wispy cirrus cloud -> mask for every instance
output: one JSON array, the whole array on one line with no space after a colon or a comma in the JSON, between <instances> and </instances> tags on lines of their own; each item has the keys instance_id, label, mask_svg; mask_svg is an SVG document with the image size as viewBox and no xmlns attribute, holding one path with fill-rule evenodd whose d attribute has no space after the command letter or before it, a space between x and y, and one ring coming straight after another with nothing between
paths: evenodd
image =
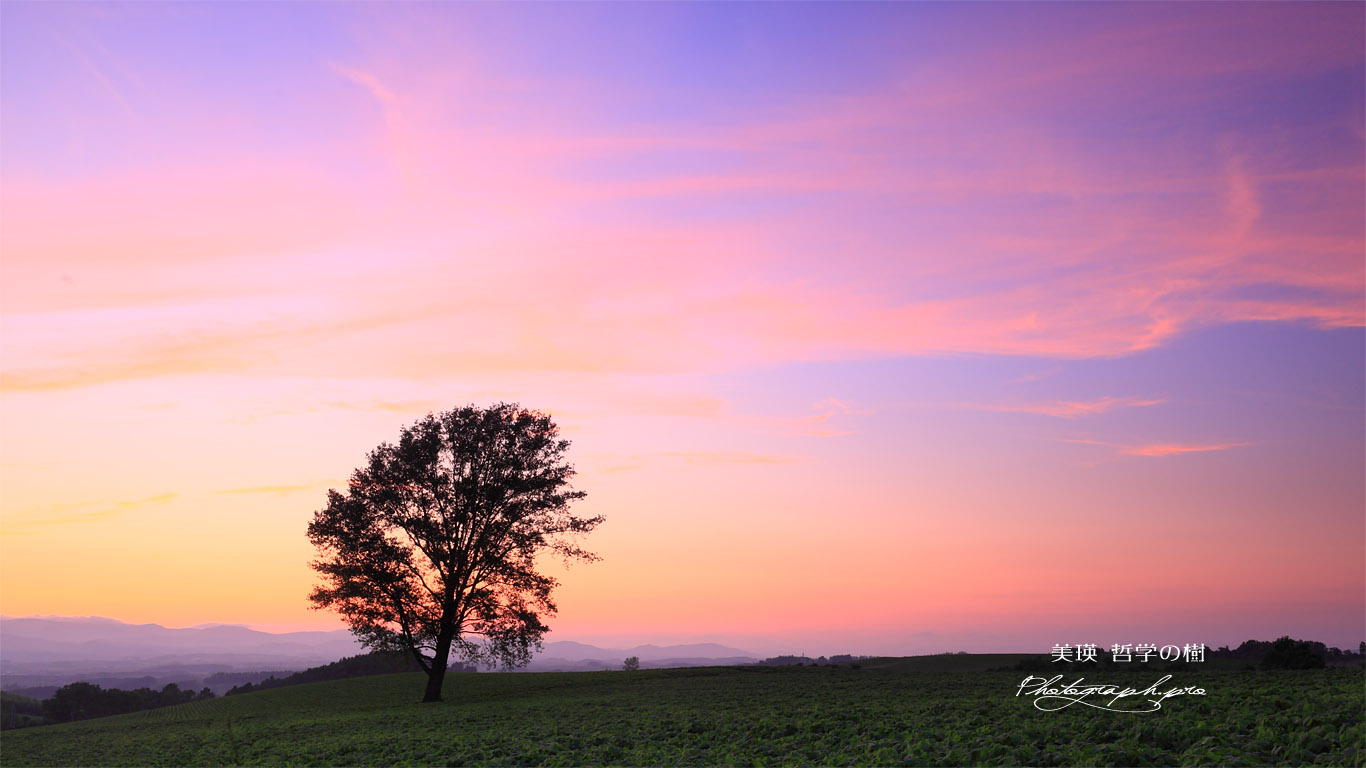
<instances>
[{"instance_id":1,"label":"wispy cirrus cloud","mask_svg":"<svg viewBox=\"0 0 1366 768\"><path fill-rule=\"evenodd\" d=\"M1174 443L1152 444L1125 447L1124 451L1127 455L1157 457L1161 457L1193 453L1220 451L1251 445L1247 442L1233 442L1229 443L1209 444L1178 444Z\"/></svg>"},{"instance_id":2,"label":"wispy cirrus cloud","mask_svg":"<svg viewBox=\"0 0 1366 768\"><path fill-rule=\"evenodd\" d=\"M1249 442L1195 443L1154 443L1131 445L1086 439L1055 438L1056 441L1113 448L1119 455L1146 457L1166 457L1194 453L1217 452L1253 445Z\"/></svg>"},{"instance_id":3,"label":"wispy cirrus cloud","mask_svg":"<svg viewBox=\"0 0 1366 768\"><path fill-rule=\"evenodd\" d=\"M326 482L322 483L312 483L296 485L273 485L228 489L216 491L217 495L224 495L266 494L276 496L283 496L329 485L341 485L334 482Z\"/></svg>"},{"instance_id":4,"label":"wispy cirrus cloud","mask_svg":"<svg viewBox=\"0 0 1366 768\"><path fill-rule=\"evenodd\" d=\"M348 376L375 365L410 379L534 370L563 374L704 373L794 362L966 353L1068 358L1112 357L1158 346L1191 329L1231 322L1304 322L1328 329L1363 324L1361 212L1365 170L1352 141L1301 142L1265 120L1240 123L1229 136L1171 137L1146 125L1197 109L1211 81L1289 69L1310 78L1354 62L1357 44L1336 33L1335 13L1300 21L1320 33L1317 46L1263 45L1286 20L1281 9L1257 8L1218 57L1203 42L1225 23L1199 9L1171 11L1183 32L1169 35L1171 20L1097 29L1081 22L993 47L941 53L932 68L840 92L793 95L779 106L754 104L716 122L664 118L629 132L603 116L632 117L633 103L603 74L575 81L574 99L511 98L554 91L557 74L509 76L500 63L508 52L444 23L437 8L366 33L377 51L404 50L406 56L363 55L321 69L334 86L316 104L330 126L373 125L302 158L195 152L181 161L69 178L7 172L0 194L6 214L0 286L6 308L6 388L33 392L206 371ZM1134 112L1126 127L1071 140L1072 105L1097 101ZM187 306L172 329L151 317L119 327L92 323L88 309L163 304ZM258 333L259 308L275 299L308 307L320 323L278 322ZM63 329L54 346L28 342L31 325L18 315L54 316ZM1048 39L1073 51L1107 51L1103 77L1086 58L1058 60ZM1153 96L1141 107L1101 83L1130 84ZM1339 120L1303 130L1337 131Z\"/></svg>"},{"instance_id":5,"label":"wispy cirrus cloud","mask_svg":"<svg viewBox=\"0 0 1366 768\"><path fill-rule=\"evenodd\" d=\"M734 464L757 465L772 465L798 463L804 460L794 456L732 451L666 451L657 455L668 458L679 459L689 464Z\"/></svg>"},{"instance_id":6,"label":"wispy cirrus cloud","mask_svg":"<svg viewBox=\"0 0 1366 768\"><path fill-rule=\"evenodd\" d=\"M1030 383L1048 378L1058 373L1062 368L1055 366L1044 370L1034 371L1027 373L1009 380L1007 383L1015 384Z\"/></svg>"},{"instance_id":7,"label":"wispy cirrus cloud","mask_svg":"<svg viewBox=\"0 0 1366 768\"><path fill-rule=\"evenodd\" d=\"M1163 398L1115 397L1106 396L1092 400L1067 401L1063 400L1040 403L1011 403L959 404L954 407L970 410L978 410L999 412L1036 414L1068 419L1101 414L1118 409L1157 406L1167 401Z\"/></svg>"},{"instance_id":8,"label":"wispy cirrus cloud","mask_svg":"<svg viewBox=\"0 0 1366 768\"><path fill-rule=\"evenodd\" d=\"M804 457L789 455L740 451L712 450L696 450L692 451L664 451L630 455L602 454L589 457L596 465L595 471L606 474L613 474L635 470L657 461L679 462L690 466L713 467L730 465L753 466L772 466L802 463L808 460Z\"/></svg>"},{"instance_id":9,"label":"wispy cirrus cloud","mask_svg":"<svg viewBox=\"0 0 1366 768\"><path fill-rule=\"evenodd\" d=\"M141 507L167 504L178 498L179 493L166 492L135 500L104 502L91 501L49 505L4 518L0 535L26 535L35 534L52 527L95 522L114 517L124 512ZM74 511L83 509L89 511Z\"/></svg>"},{"instance_id":10,"label":"wispy cirrus cloud","mask_svg":"<svg viewBox=\"0 0 1366 768\"><path fill-rule=\"evenodd\" d=\"M298 542L297 519L273 512L306 493L299 483L344 471L414 413L507 396L552 411L570 437L595 509L618 521L603 572L566 583L564 620L616 626L626 605L659 607L638 628L831 625L808 610L813 596L845 595L835 625L895 628L894 652L924 624L945 632L942 611L1001 624L999 582L1012 582L1016 609L1055 624L1085 601L1149 609L1190 582L1253 606L1350 582L1361 571L1360 524L1359 437L1330 413L1293 407L1289 399L1359 401L1356 339L1365 316L1361 4L1140 4L804 6L791 12L763 5L279 4L266 37L233 6L13 4L4 8L6 67L0 171L0 396L9 462L51 464L45 475L4 468L5 500L31 523L5 525L31 537L0 560L8 603L137 606L210 620L290 620L308 565L294 556L237 567L263 541ZM1021 497L1110 536L1117 558L1173 544L1122 510L1160 509L1207 533L1237 514L1260 522L1165 573L1161 584L1092 579L1061 600L1058 568L1028 556L1059 533L1021 524ZM746 517L718 540L687 510L638 506L676 481L712 493L716 519ZM1116 514L1098 519L1059 456L1113 464ZM1285 492L1320 487L1309 525L1282 527ZM126 553L164 553L183 577L158 596L141 590L164 573ZM899 402L976 401L1019 416L906 409ZM697 552L719 565L709 583L757 588L728 602L696 581ZM1028 446L1030 417L1061 419L1049 433L1090 439ZM170 477L189 483L174 502L124 493ZM789 526L834 504L847 506L847 526ZM107 502L46 511L63 473L74 479L64 493ZM1288 557L1295 583L1256 567L1270 552ZM71 579L34 580L51 562L69 562ZM223 525L214 510L252 512L252 525ZM1265 378L1231 363L1284 364ZM1360 611L1355 593L1331 606L1338 616ZM1266 387L1267 397L1245 398L1229 385ZM736 35L678 35L678 29L729 29ZM81 44L74 52L47 34L54 28ZM975 482L1000 467L1011 483ZM1040 373L1006 386L1004 371ZM835 567L811 573L813 552Z\"/></svg>"},{"instance_id":11,"label":"wispy cirrus cloud","mask_svg":"<svg viewBox=\"0 0 1366 768\"><path fill-rule=\"evenodd\" d=\"M348 80L364 88L382 105L387 106L393 104L396 100L395 95L381 83L374 74L354 68L335 63L328 65L337 73Z\"/></svg>"},{"instance_id":12,"label":"wispy cirrus cloud","mask_svg":"<svg viewBox=\"0 0 1366 768\"><path fill-rule=\"evenodd\" d=\"M826 397L811 404L810 409L815 413L799 416L767 417L747 416L740 419L777 432L812 437L842 437L855 434L856 430L844 425L849 423L842 417L871 415L876 412L871 409L855 407L835 397ZM841 421L842 425L836 425L835 421Z\"/></svg>"}]
</instances>

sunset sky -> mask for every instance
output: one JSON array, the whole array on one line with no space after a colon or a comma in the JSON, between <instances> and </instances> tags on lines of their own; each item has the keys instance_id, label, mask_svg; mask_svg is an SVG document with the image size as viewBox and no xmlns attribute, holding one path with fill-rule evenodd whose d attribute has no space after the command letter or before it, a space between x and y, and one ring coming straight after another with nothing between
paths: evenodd
<instances>
[{"instance_id":1,"label":"sunset sky","mask_svg":"<svg viewBox=\"0 0 1366 768\"><path fill-rule=\"evenodd\" d=\"M374 447L429 411L506 400L551 413L572 441L582 513L607 516L587 542L604 560L564 572L551 639L621 644L716 641L761 653L1046 651L1055 643L1233 644L1288 634L1356 648L1366 615L1366 5L1340 4L615 4L3 3L0 21L0 612L99 616L176 626L232 621L271 630L341 626L310 607L308 521Z\"/></svg>"}]
</instances>

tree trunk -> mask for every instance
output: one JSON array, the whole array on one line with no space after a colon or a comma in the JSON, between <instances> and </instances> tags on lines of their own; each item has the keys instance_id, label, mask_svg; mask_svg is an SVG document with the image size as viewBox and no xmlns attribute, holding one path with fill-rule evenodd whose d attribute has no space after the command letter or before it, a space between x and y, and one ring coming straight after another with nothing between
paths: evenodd
<instances>
[{"instance_id":1,"label":"tree trunk","mask_svg":"<svg viewBox=\"0 0 1366 768\"><path fill-rule=\"evenodd\" d=\"M445 635L439 635L428 675L426 688L422 703L442 702L441 693L448 662L453 637Z\"/></svg>"}]
</instances>

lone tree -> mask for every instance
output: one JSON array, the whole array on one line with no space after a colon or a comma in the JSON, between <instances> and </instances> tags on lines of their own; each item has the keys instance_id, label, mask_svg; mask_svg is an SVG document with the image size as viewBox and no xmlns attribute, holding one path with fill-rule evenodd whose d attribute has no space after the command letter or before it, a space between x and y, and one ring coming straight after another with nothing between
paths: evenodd
<instances>
[{"instance_id":1,"label":"lone tree","mask_svg":"<svg viewBox=\"0 0 1366 768\"><path fill-rule=\"evenodd\" d=\"M568 485L575 470L564 460L569 445L549 416L501 402L488 408L469 406L425 417L402 431L398 445L384 443L369 454L367 465L353 472L347 492L329 491L327 507L316 513L307 534L321 556L312 565L325 581L309 595L315 609L336 609L363 644L373 650L399 650L412 655L428 676L423 702L439 701L449 658L454 652L470 663L500 664L508 669L527 664L548 628L541 619L556 612L551 593L558 580L537 571L537 556L551 552L568 562L599 559L576 544L578 537L593 530L604 519L577 517L568 512L570 503L586 496Z\"/></svg>"}]
</instances>

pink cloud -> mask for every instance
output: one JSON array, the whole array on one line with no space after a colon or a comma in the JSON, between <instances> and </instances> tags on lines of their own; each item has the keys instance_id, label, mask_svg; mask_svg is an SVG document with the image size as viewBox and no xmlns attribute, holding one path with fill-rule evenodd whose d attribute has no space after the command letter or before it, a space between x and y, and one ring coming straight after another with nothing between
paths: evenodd
<instances>
[{"instance_id":1,"label":"pink cloud","mask_svg":"<svg viewBox=\"0 0 1366 768\"><path fill-rule=\"evenodd\" d=\"M1190 98L1211 77L1284 68L1314 73L1355 59L1359 45L1328 28L1318 44L1257 44L1278 34L1280 9L1262 9L1240 22L1240 42L1207 50L1191 42L1227 21L1193 8L1173 39L1168 26L1139 25L1019 35L984 59L972 50L949 54L919 75L834 96L801 97L722 122L663 121L630 133L603 124L600 115L623 106L605 84L573 83L574 98L538 98L555 82L496 72L496 52L471 39L451 61L449 40L410 19L371 30L375 54L328 65L340 88L320 100L319 113L351 120L379 108L383 123L299 158L201 155L197 165L158 166L79 179L3 177L2 276L8 389L68 388L133 378L215 371L356 376L378 368L410 379L531 370L575 374L704 373L760 365L906 355L976 353L1068 358L1118 356L1153 347L1191 329L1230 321L1305 322L1328 329L1365 323L1361 163L1309 168L1278 145L1211 137L1209 146L1151 144L1129 154L1075 145L1028 121L1002 120L1036 104L1129 103L1108 82L1141 83L1162 105ZM98 308L180 306L174 326L147 321L29 335L35 326L77 328ZM708 160L625 176L602 169L683 150ZM804 206L745 216L678 217L686 205L728 211L775 201ZM1085 404L1059 403L1052 413L1087 412ZM308 317L282 317L270 308L287 306ZM1246 293L1268 283L1287 291Z\"/></svg>"},{"instance_id":2,"label":"pink cloud","mask_svg":"<svg viewBox=\"0 0 1366 768\"><path fill-rule=\"evenodd\" d=\"M594 473L614 474L636 470L661 460L676 462L697 467L714 467L731 465L768 466L793 464L806 462L805 458L792 455L722 450L696 450L692 451L662 451L644 454L621 455L617 454L601 454L587 457L594 463Z\"/></svg>"},{"instance_id":3,"label":"pink cloud","mask_svg":"<svg viewBox=\"0 0 1366 768\"><path fill-rule=\"evenodd\" d=\"M1232 442L1208 444L1176 443L1161 443L1137 445L1129 445L1085 439L1059 439L1057 441L1088 445L1102 446L1112 448L1122 455L1148 457L1163 457L1194 453L1223 451L1253 445L1248 442Z\"/></svg>"},{"instance_id":4,"label":"pink cloud","mask_svg":"<svg viewBox=\"0 0 1366 768\"><path fill-rule=\"evenodd\" d=\"M690 464L756 464L760 465L787 464L801 462L800 458L789 456L728 451L670 451L658 454L665 457L680 459Z\"/></svg>"},{"instance_id":5,"label":"pink cloud","mask_svg":"<svg viewBox=\"0 0 1366 768\"><path fill-rule=\"evenodd\" d=\"M966 409L1005 412L1029 413L1064 418L1072 418L1101 414L1118 408L1149 407L1165 403L1165 399L1146 399L1135 397L1116 398L1108 396L1088 401L1055 401L1044 403L1022 404L967 404L959 406Z\"/></svg>"},{"instance_id":6,"label":"pink cloud","mask_svg":"<svg viewBox=\"0 0 1366 768\"><path fill-rule=\"evenodd\" d=\"M1176 442L1075 440L1068 451L1119 463L1103 482L1086 483L1010 430L963 431L963 413L872 413L859 399L897 397L864 366L791 365L913 356L1013 355L1063 359L1125 356L1206 326L1251 321L1337 328L1363 325L1363 137L1358 101L1324 99L1315 110L1254 114L1264 97L1361 69L1360 6L1055 6L1046 22L992 31L989 9L934 53L889 45L877 72L725 103L667 78L536 70L515 36L480 35L481 6L352 6L367 21L354 39L305 61L297 123L261 108L255 83L219 90L139 74L81 41L80 92L42 81L54 116L6 112L26 129L71 137L65 164L7 154L0 182L0 386L20 458L81 480L101 505L44 509L51 479L13 462L5 483L40 518L71 522L166 512L156 540L121 519L57 530L88 534L82 551L66 536L11 552L7 567L21 576L70 551L117 580L103 594L149 612L140 557L107 558L137 551L233 561L262 540L298 547L307 487L271 481L285 463L316 479L351 467L402 420L460 402L516 398L551 410L580 453L588 503L606 512L603 570L566 579L565 616L610 626L650 605L649 626L793 627L832 623L806 609L813 598L862 594L836 616L841 627L981 622L994 606L1058 616L1076 573L1033 554L1111 532L1121 552L1201 546L1202 536L1173 541L1167 521L1222 535L1225 544L1141 585L1117 576L1077 599L1159 609L1191 582L1254 598L1285 587L1252 566L1285 547L1282 494L1237 481L1257 458L1221 434L1170 435ZM1292 591L1307 594L1361 571L1359 539L1322 533L1355 524L1358 487L1331 465L1297 474L1292 461L1268 489L1323 487L1322 525L1294 528L1298 550L1315 555ZM963 406L1071 419L1157 406L1156 396L1060 398L1052 380L1012 399ZM290 619L311 575L293 549L241 590L241 614ZM174 504L122 507L146 471L189 483ZM253 525L223 525L217 551L181 544L240 511L249 498ZM182 611L224 610L188 581ZM763 600L716 602L735 582L753 585ZM834 581L808 567L814 552L842 564ZM1029 382L1060 368L1046 361L1021 362ZM817 525L832 509L850 510L850 526ZM741 404L779 390L802 400ZM173 449L200 440L212 461ZM53 583L75 603L99 595ZM1043 515L1060 523L1040 533L1025 522ZM698 551L718 566L696 581ZM44 526L23 523L6 532L38 537ZM66 441L60 425L80 424L82 440ZM691 480L660 494L659 476Z\"/></svg>"},{"instance_id":7,"label":"pink cloud","mask_svg":"<svg viewBox=\"0 0 1366 768\"><path fill-rule=\"evenodd\" d=\"M1139 446L1132 446L1124 448L1124 452L1129 455L1156 457L1162 457L1197 452L1221 451L1249 445L1251 443L1240 442L1236 443L1206 444L1154 444Z\"/></svg>"}]
</instances>

